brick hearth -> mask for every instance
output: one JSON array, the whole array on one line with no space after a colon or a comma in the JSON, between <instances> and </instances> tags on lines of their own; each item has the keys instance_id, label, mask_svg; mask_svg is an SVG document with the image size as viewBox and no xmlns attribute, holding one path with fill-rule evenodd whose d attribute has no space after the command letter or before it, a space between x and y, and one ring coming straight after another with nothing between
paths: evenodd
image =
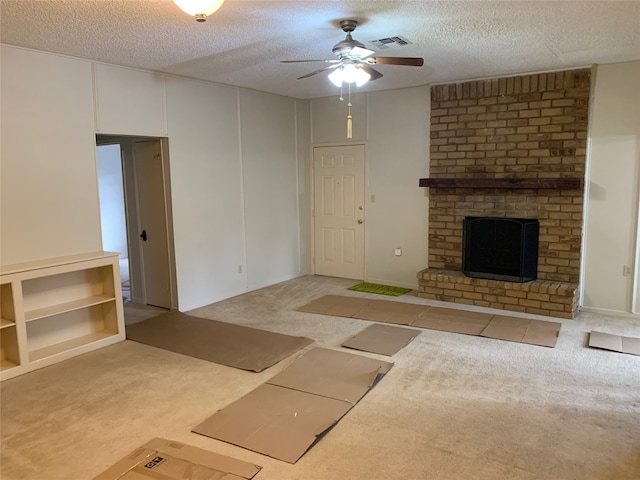
<instances>
[{"instance_id":1,"label":"brick hearth","mask_svg":"<svg viewBox=\"0 0 640 480\"><path fill-rule=\"evenodd\" d=\"M449 182L448 186L430 186L429 191L429 268L418 272L419 297L572 319L577 309L583 215L583 186L586 149L590 70L582 69L436 86L432 87L430 183L439 178ZM462 273L462 224L465 216L536 218L540 221L538 280L523 284L465 277ZM495 179L531 180L521 189ZM473 179L473 187L450 185L463 185ZM562 182L561 179L574 179L580 182ZM450 183L453 179L461 179L461 183Z\"/></svg>"}]
</instances>

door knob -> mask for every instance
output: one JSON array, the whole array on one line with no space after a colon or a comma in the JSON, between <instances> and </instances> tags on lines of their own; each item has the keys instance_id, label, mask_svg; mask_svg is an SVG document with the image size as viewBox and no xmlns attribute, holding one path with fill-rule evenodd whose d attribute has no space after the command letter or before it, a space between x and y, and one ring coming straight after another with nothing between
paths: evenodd
<instances>
[{"instance_id":1,"label":"door knob","mask_svg":"<svg viewBox=\"0 0 640 480\"><path fill-rule=\"evenodd\" d=\"M363 220L362 219L358 219L357 222L358 224L362 224L363 222Z\"/></svg>"},{"instance_id":2,"label":"door knob","mask_svg":"<svg viewBox=\"0 0 640 480\"><path fill-rule=\"evenodd\" d=\"M146 230L143 230L141 234L140 233L140 238L142 238L142 240L146 242L147 240L147 234Z\"/></svg>"}]
</instances>

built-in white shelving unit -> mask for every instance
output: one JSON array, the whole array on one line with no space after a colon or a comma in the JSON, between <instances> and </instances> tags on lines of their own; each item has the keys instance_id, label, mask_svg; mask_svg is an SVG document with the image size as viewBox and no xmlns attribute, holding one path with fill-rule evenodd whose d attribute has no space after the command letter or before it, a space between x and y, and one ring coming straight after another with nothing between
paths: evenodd
<instances>
[{"instance_id":1,"label":"built-in white shelving unit","mask_svg":"<svg viewBox=\"0 0 640 480\"><path fill-rule=\"evenodd\" d=\"M119 268L119 254L110 252L96 252L92 253L62 257L42 261L0 266L0 380L4 380L125 339L124 317Z\"/></svg>"}]
</instances>

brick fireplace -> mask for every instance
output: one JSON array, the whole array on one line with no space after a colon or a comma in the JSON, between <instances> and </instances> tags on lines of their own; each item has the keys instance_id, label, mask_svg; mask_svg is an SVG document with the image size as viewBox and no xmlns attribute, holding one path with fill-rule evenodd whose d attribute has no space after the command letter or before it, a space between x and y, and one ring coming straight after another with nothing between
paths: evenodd
<instances>
[{"instance_id":1,"label":"brick fireplace","mask_svg":"<svg viewBox=\"0 0 640 480\"><path fill-rule=\"evenodd\" d=\"M581 69L435 86L431 88L431 137L430 178L420 180L420 185L429 189L429 267L418 273L419 297L571 319L577 311L583 217L584 183L590 81L590 69ZM466 277L462 272L462 243L463 221L466 216L486 217L530 218L539 220L539 248L536 280L522 283Z\"/></svg>"}]
</instances>

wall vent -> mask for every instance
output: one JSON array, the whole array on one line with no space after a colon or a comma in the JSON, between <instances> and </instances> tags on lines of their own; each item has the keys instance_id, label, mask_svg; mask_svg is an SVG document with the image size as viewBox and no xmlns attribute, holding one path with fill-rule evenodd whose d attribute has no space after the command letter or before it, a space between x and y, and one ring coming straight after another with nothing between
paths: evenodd
<instances>
[{"instance_id":1,"label":"wall vent","mask_svg":"<svg viewBox=\"0 0 640 480\"><path fill-rule=\"evenodd\" d=\"M409 40L404 37L400 36L394 36L390 37L368 41L373 45L379 49L395 48L404 46L412 44Z\"/></svg>"}]
</instances>

